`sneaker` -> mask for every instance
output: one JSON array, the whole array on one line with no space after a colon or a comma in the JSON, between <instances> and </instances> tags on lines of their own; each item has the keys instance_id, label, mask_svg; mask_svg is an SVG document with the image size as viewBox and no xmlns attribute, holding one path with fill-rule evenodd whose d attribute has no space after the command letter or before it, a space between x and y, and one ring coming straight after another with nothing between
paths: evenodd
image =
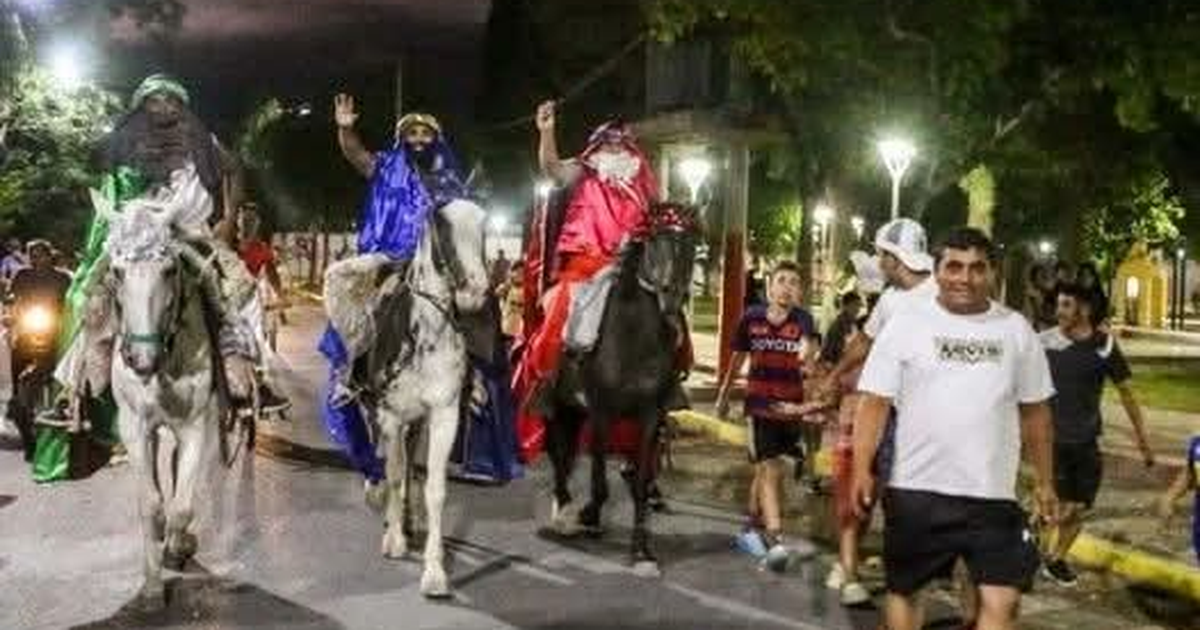
<instances>
[{"instance_id":1,"label":"sneaker","mask_svg":"<svg viewBox=\"0 0 1200 630\"><path fill-rule=\"evenodd\" d=\"M777 542L770 547L762 561L762 565L769 570L779 573L786 571L792 554L791 550L781 542Z\"/></svg>"},{"instance_id":2,"label":"sneaker","mask_svg":"<svg viewBox=\"0 0 1200 630\"><path fill-rule=\"evenodd\" d=\"M1077 583L1078 579L1077 575L1064 560L1059 559L1055 560L1047 560L1042 571L1044 576L1061 586L1073 586Z\"/></svg>"},{"instance_id":3,"label":"sneaker","mask_svg":"<svg viewBox=\"0 0 1200 630\"><path fill-rule=\"evenodd\" d=\"M872 599L870 593L859 581L851 581L844 584L840 590L840 601L843 606L850 607L861 606L867 603Z\"/></svg>"},{"instance_id":4,"label":"sneaker","mask_svg":"<svg viewBox=\"0 0 1200 630\"><path fill-rule=\"evenodd\" d=\"M761 536L757 531L750 529L746 529L735 537L735 545L738 550L751 556L757 558L762 558L766 556L768 552Z\"/></svg>"},{"instance_id":5,"label":"sneaker","mask_svg":"<svg viewBox=\"0 0 1200 630\"><path fill-rule=\"evenodd\" d=\"M833 590L841 590L843 586L846 582L844 570L840 563L835 563L827 575L825 582L826 588Z\"/></svg>"}]
</instances>

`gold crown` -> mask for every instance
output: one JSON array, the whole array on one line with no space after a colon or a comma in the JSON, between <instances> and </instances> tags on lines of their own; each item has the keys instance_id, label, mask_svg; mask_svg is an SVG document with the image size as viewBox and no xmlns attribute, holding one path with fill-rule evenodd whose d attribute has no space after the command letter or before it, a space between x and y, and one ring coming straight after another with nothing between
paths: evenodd
<instances>
[{"instance_id":1,"label":"gold crown","mask_svg":"<svg viewBox=\"0 0 1200 630\"><path fill-rule=\"evenodd\" d=\"M396 134L402 134L412 127L418 125L423 125L428 127L440 136L442 130L440 124L436 117L430 114L414 112L404 115L396 122Z\"/></svg>"}]
</instances>

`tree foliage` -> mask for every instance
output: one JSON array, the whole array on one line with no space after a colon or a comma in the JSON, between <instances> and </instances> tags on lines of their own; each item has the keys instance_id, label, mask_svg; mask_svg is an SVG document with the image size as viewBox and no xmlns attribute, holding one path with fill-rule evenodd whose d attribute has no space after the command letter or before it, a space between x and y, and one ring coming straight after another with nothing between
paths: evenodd
<instances>
[{"instance_id":1,"label":"tree foliage","mask_svg":"<svg viewBox=\"0 0 1200 630\"><path fill-rule=\"evenodd\" d=\"M1084 208L1119 208L1127 196L1119 191L1145 188L1144 172L1171 173L1162 165L1162 152L1181 128L1194 128L1200 120L1200 6L1185 0L1150 0L1142 2L1021 0L658 0L650 5L650 21L658 37L666 42L713 31L729 39L735 53L768 81L791 128L801 160L799 175L809 195L832 186L874 205L879 198L860 192L886 182L872 140L892 130L911 134L920 151L904 192L906 210L918 216L940 195L953 193L964 176L983 164L995 174L998 236L1013 238L1028 237L1030 229L1078 231ZM1136 168L1112 164L1127 155Z\"/></svg>"},{"instance_id":2,"label":"tree foliage","mask_svg":"<svg viewBox=\"0 0 1200 630\"><path fill-rule=\"evenodd\" d=\"M1102 206L1090 209L1086 214L1084 235L1089 248L1104 270L1111 274L1136 243L1142 242L1152 246L1173 244L1180 234L1175 224L1184 217L1184 208L1179 198L1170 192L1170 182L1158 172L1144 175L1127 188L1114 195L1112 201Z\"/></svg>"},{"instance_id":3,"label":"tree foliage","mask_svg":"<svg viewBox=\"0 0 1200 630\"><path fill-rule=\"evenodd\" d=\"M291 230L306 230L314 227L329 230L348 230L357 218L363 180L346 165L336 144L332 124L321 114L298 116L295 109L286 108L277 98L267 98L254 108L244 120L235 144L240 159L247 172L250 197L256 201L268 228ZM331 111L332 103L319 103L320 111Z\"/></svg>"},{"instance_id":4,"label":"tree foliage","mask_svg":"<svg viewBox=\"0 0 1200 630\"><path fill-rule=\"evenodd\" d=\"M94 183L98 173L91 157L94 144L109 128L120 108L119 100L113 94L91 85L71 90L56 85L46 72L36 67L31 67L14 77L13 90L7 102L6 161L0 175L0 230L52 238L64 244L78 240L81 229L90 215L86 190Z\"/></svg>"}]
</instances>

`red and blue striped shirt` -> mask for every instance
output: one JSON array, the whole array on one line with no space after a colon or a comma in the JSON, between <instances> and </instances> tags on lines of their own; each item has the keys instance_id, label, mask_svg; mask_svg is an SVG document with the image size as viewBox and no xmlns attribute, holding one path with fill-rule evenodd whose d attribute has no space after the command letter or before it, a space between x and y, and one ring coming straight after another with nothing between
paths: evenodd
<instances>
[{"instance_id":1,"label":"red and blue striped shirt","mask_svg":"<svg viewBox=\"0 0 1200 630\"><path fill-rule=\"evenodd\" d=\"M806 344L812 342L817 332L812 316L805 309L793 308L779 325L774 324L767 318L767 306L752 306L744 314L734 341L734 351L749 353L750 363L745 403L745 414L750 417L778 420L793 420L791 416L777 413L772 407L779 402L799 403L803 401L804 393L801 371Z\"/></svg>"}]
</instances>

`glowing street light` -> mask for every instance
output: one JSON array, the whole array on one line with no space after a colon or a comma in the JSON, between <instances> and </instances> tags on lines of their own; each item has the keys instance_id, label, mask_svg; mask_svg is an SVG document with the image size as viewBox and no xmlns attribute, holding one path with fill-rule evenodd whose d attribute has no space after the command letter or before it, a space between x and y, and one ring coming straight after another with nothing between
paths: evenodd
<instances>
[{"instance_id":1,"label":"glowing street light","mask_svg":"<svg viewBox=\"0 0 1200 630\"><path fill-rule=\"evenodd\" d=\"M850 221L853 232L854 232L856 241L861 240L865 230L865 219L862 217L857 215L852 217Z\"/></svg>"},{"instance_id":2,"label":"glowing street light","mask_svg":"<svg viewBox=\"0 0 1200 630\"><path fill-rule=\"evenodd\" d=\"M906 139L897 137L890 137L879 141L877 146L892 180L891 219L899 218L900 186L904 175L916 154L916 149L912 142Z\"/></svg>"},{"instance_id":3,"label":"glowing street light","mask_svg":"<svg viewBox=\"0 0 1200 630\"><path fill-rule=\"evenodd\" d=\"M823 203L817 206L814 212L814 218L817 224L824 230L832 221L835 215L833 208Z\"/></svg>"},{"instance_id":4,"label":"glowing street light","mask_svg":"<svg viewBox=\"0 0 1200 630\"><path fill-rule=\"evenodd\" d=\"M1047 257L1051 256L1056 251L1056 246L1054 242L1048 239L1042 239L1038 244L1038 250L1041 255Z\"/></svg>"},{"instance_id":5,"label":"glowing street light","mask_svg":"<svg viewBox=\"0 0 1200 630\"><path fill-rule=\"evenodd\" d=\"M493 233L499 234L503 234L509 223L508 217L504 214L494 214L489 220L489 226Z\"/></svg>"},{"instance_id":6,"label":"glowing street light","mask_svg":"<svg viewBox=\"0 0 1200 630\"><path fill-rule=\"evenodd\" d=\"M682 160L679 165L679 173L689 188L691 193L691 199L693 204L697 202L700 189L711 173L713 164L703 157L690 157Z\"/></svg>"},{"instance_id":7,"label":"glowing street light","mask_svg":"<svg viewBox=\"0 0 1200 630\"><path fill-rule=\"evenodd\" d=\"M86 72L79 48L75 45L67 43L62 43L57 45L51 50L49 60L49 68L54 78L61 86L69 88L75 87L82 83L86 76Z\"/></svg>"}]
</instances>

